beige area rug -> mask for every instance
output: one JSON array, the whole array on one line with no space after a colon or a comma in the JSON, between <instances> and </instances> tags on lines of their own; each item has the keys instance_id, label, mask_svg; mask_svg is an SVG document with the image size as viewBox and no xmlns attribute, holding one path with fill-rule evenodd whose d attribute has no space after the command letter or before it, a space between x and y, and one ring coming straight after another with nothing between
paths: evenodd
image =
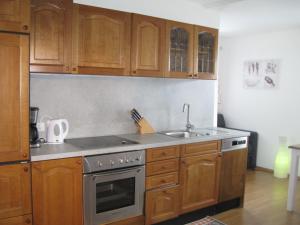
<instances>
[{"instance_id":1,"label":"beige area rug","mask_svg":"<svg viewBox=\"0 0 300 225\"><path fill-rule=\"evenodd\" d=\"M208 216L200 220L196 221L195 221L191 223L185 224L188 225L225 225L227 224L223 223L222 222L211 217Z\"/></svg>"}]
</instances>

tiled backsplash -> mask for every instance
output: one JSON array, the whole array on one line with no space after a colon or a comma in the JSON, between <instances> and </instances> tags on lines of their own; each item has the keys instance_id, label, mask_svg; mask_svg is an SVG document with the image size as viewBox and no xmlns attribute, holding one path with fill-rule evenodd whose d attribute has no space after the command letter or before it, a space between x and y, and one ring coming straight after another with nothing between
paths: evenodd
<instances>
[{"instance_id":1,"label":"tiled backsplash","mask_svg":"<svg viewBox=\"0 0 300 225\"><path fill-rule=\"evenodd\" d=\"M202 127L213 126L214 110L214 95L215 81L151 78L95 76L73 75L47 75L31 74L31 106L36 106L40 107L39 121L45 121L49 118L64 118L68 120L70 124L70 129L68 138L115 134L130 133L136 132L136 128L129 112L134 106L151 123L155 130L159 131L171 129L184 128L186 120L186 113L182 113L182 107L185 102L191 104L191 121L197 127Z\"/></svg>"}]
</instances>

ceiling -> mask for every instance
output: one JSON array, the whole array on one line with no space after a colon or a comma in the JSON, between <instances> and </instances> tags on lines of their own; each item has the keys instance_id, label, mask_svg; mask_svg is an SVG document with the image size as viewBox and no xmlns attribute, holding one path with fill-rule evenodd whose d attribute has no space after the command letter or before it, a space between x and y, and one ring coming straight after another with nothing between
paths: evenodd
<instances>
[{"instance_id":1,"label":"ceiling","mask_svg":"<svg viewBox=\"0 0 300 225\"><path fill-rule=\"evenodd\" d=\"M192 0L190 1L196 2L202 5L203 7L211 9L220 10L224 8L233 3L244 1L245 0Z\"/></svg>"}]
</instances>

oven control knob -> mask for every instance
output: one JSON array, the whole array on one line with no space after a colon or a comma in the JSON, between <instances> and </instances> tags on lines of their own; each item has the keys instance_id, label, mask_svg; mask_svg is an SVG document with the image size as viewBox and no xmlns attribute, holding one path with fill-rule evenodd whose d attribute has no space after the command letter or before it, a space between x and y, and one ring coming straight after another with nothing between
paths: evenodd
<instances>
[{"instance_id":1,"label":"oven control knob","mask_svg":"<svg viewBox=\"0 0 300 225\"><path fill-rule=\"evenodd\" d=\"M125 159L127 160L124 162L129 163L129 159Z\"/></svg>"},{"instance_id":2,"label":"oven control knob","mask_svg":"<svg viewBox=\"0 0 300 225\"><path fill-rule=\"evenodd\" d=\"M119 163L122 164L124 163L124 160L123 159L119 159Z\"/></svg>"},{"instance_id":3,"label":"oven control knob","mask_svg":"<svg viewBox=\"0 0 300 225\"><path fill-rule=\"evenodd\" d=\"M113 165L114 167L115 162L111 160L110 162L112 167Z\"/></svg>"},{"instance_id":4,"label":"oven control knob","mask_svg":"<svg viewBox=\"0 0 300 225\"><path fill-rule=\"evenodd\" d=\"M138 157L137 156L136 161L140 161L140 157Z\"/></svg>"},{"instance_id":5,"label":"oven control knob","mask_svg":"<svg viewBox=\"0 0 300 225\"><path fill-rule=\"evenodd\" d=\"M102 167L103 165L99 160L97 163L99 167Z\"/></svg>"}]
</instances>

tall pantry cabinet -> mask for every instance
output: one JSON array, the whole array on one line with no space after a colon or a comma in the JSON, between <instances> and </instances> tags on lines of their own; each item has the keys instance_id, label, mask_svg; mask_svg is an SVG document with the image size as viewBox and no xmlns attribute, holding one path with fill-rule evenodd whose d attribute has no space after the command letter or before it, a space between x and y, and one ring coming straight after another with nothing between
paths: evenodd
<instances>
[{"instance_id":1,"label":"tall pantry cabinet","mask_svg":"<svg viewBox=\"0 0 300 225\"><path fill-rule=\"evenodd\" d=\"M30 176L31 166L28 162L29 158L29 65L29 37L28 33L30 29L29 22L29 0L1 0L0 3L0 99L1 106L0 115L0 205L0 225L28 225L32 224L31 209L31 185Z\"/></svg>"}]
</instances>

